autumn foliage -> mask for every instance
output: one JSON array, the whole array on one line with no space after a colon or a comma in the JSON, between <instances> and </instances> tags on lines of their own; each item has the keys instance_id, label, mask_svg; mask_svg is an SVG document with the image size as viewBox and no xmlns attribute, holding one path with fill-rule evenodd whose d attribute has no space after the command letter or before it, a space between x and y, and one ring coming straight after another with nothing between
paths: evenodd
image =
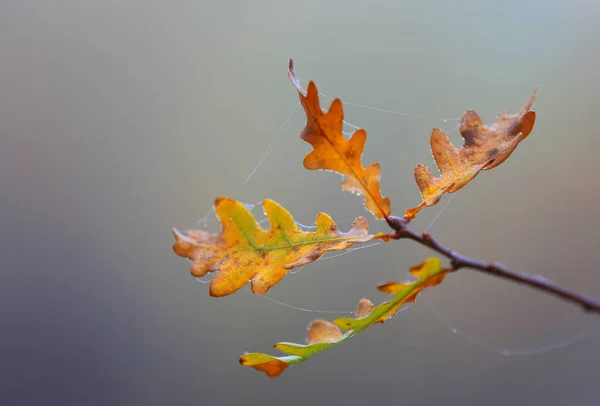
<instances>
[{"instance_id":1,"label":"autumn foliage","mask_svg":"<svg viewBox=\"0 0 600 406\"><path fill-rule=\"evenodd\" d=\"M218 272L209 285L210 295L216 297L229 295L238 290L250 280L253 293L263 294L282 279L289 270L315 261L326 252L345 250L354 244L372 240L374 236L368 234L368 222L362 217L356 218L350 231L346 233L340 232L331 217L324 213L317 214L315 231L307 232L300 230L290 213L274 201L267 199L263 202L264 211L270 224L270 230L263 230L248 209L241 203L230 198L222 197L215 200L214 209L222 225L222 231L218 234L211 234L204 231L189 231L185 234L173 229L176 241L173 248L178 255L192 260L191 275L201 277L210 272Z\"/></svg>"},{"instance_id":2,"label":"autumn foliage","mask_svg":"<svg viewBox=\"0 0 600 406\"><path fill-rule=\"evenodd\" d=\"M431 133L430 142L432 153L441 174L439 178L434 176L430 169L422 165L417 165L414 172L415 178L421 192L423 201L420 205L406 211L405 218L412 219L423 207L435 205L445 193L454 193L463 187L474 178L482 170L488 170L496 167L506 160L520 142L526 138L532 130L535 122L535 112L531 110L536 92L534 92L518 114L510 114L506 111L501 112L495 123L488 127L484 126L478 114L473 110L469 110L463 114L460 123L460 132L464 140L464 145L460 148L456 148L440 128L434 128Z\"/></svg>"},{"instance_id":3,"label":"autumn foliage","mask_svg":"<svg viewBox=\"0 0 600 406\"><path fill-rule=\"evenodd\" d=\"M391 282L378 287L380 291L394 296L394 298L375 307L368 299L361 299L357 307L355 318L338 318L331 322L324 320L316 320L310 323L307 330L307 345L282 342L274 345L276 349L288 355L277 357L259 353L252 353L246 354L240 358L240 363L264 372L271 377L277 376L290 365L306 361L313 355L336 345L343 343L367 328L377 323L382 323L389 318L394 316L401 306L415 301L417 296L423 289L440 284L444 279L446 271L441 265L441 261L437 258L428 258L425 262L410 269L410 273L419 279L412 283L405 283Z\"/></svg>"},{"instance_id":4,"label":"autumn foliage","mask_svg":"<svg viewBox=\"0 0 600 406\"><path fill-rule=\"evenodd\" d=\"M300 101L305 111L307 119L306 124L300 134L300 138L313 146L314 150L305 157L303 163L305 168L310 170L323 169L330 170L342 174L345 178L341 185L342 190L356 193L365 197L366 207L378 219L387 218L391 213L390 199L381 195L380 186L381 169L379 163L373 163L364 169L361 160L367 137L365 129L360 129L354 132L349 140L345 139L342 131L344 116L342 102L338 99L333 100L328 110L325 114L320 106L317 88L314 82L310 81L305 95L295 75L293 61L290 60L288 74L292 82L298 90Z\"/></svg>"},{"instance_id":5,"label":"autumn foliage","mask_svg":"<svg viewBox=\"0 0 600 406\"><path fill-rule=\"evenodd\" d=\"M376 306L366 299L360 300L354 317L312 321L309 325L305 344L279 343L274 347L285 355L275 356L259 353L247 353L240 358L240 363L264 372L271 377L278 376L291 365L306 361L312 356L333 346L343 343L372 325L383 322L394 315L405 303L414 302L423 289L441 284L448 273L463 267L470 267L490 272L505 273L508 277L560 296L566 296L541 282L509 274L510 270L468 259L443 246L426 233L418 234L405 227L424 208L437 204L444 194L456 192L465 186L483 170L495 168L507 159L515 149L532 131L536 117L532 107L536 91L517 114L501 112L493 124L485 126L476 111L468 110L461 118L460 131L465 143L459 148L455 147L440 128L431 131L430 147L440 172L439 178L423 165L417 165L414 172L416 182L421 192L422 203L407 210L402 218L392 216L390 198L381 196L381 169L378 162L363 166L362 157L367 139L366 130L358 129L347 140L342 131L344 116L342 102L335 98L325 112L320 105L317 87L311 80L305 92L296 77L292 60L287 74L298 91L300 102L306 115L306 123L299 136L313 148L305 157L303 162L305 169L334 171L344 176L340 189L362 196L367 210L377 219L384 219L394 231L388 234L369 235L367 220L358 216L348 232L341 232L330 216L320 212L316 218L316 228L312 231L301 230L289 212L272 200L264 199L263 208L269 223L269 229L262 228L250 211L241 202L225 197L216 198L213 208L222 226L218 234L194 229L182 232L173 229L175 241L173 248L177 255L191 260L191 274L198 278L214 272L209 291L211 296L221 297L232 294L250 282L253 293L263 294L273 287L293 268L312 263L327 252L347 250L355 244L361 244L377 238L387 241L408 238L427 246L450 259L451 264L445 268L439 258L428 258L421 264L409 269L416 281L408 283L391 282L378 287L380 291L391 295L392 299Z\"/></svg>"}]
</instances>

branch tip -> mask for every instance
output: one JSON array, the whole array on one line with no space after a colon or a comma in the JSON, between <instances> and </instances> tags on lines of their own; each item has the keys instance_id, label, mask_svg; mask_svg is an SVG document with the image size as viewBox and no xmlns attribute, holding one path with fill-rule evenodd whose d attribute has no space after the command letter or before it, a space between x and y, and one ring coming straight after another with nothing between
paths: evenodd
<instances>
[{"instance_id":1,"label":"branch tip","mask_svg":"<svg viewBox=\"0 0 600 406\"><path fill-rule=\"evenodd\" d=\"M396 231L400 231L406 228L409 224L410 220L400 217L394 216L387 216L386 220L388 224L392 229Z\"/></svg>"}]
</instances>

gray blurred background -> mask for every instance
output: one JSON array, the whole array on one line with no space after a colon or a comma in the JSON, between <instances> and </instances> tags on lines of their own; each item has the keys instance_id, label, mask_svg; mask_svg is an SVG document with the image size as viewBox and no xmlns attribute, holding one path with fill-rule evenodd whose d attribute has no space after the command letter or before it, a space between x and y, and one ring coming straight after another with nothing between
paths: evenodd
<instances>
[{"instance_id":1,"label":"gray blurred background","mask_svg":"<svg viewBox=\"0 0 600 406\"><path fill-rule=\"evenodd\" d=\"M356 214L369 218L373 232L386 229L363 210L361 199L339 191L339 175L304 170L300 162L311 148L296 137L305 120L299 108L274 144L272 152L247 183L243 183L297 102L297 96L285 73L291 56L302 80L315 80L321 91L351 103L437 118L426 119L346 106L346 120L367 129L369 137L363 162L379 161L383 169L382 187L397 215L421 201L411 172L417 163L433 164L427 140L433 126L451 131L458 123L439 118L457 118L468 108L475 108L487 124L505 107L515 112L538 86L538 119L534 131L502 166L481 174L454 198L429 231L457 250L484 260L497 260L527 273L538 273L581 292L600 298L598 259L598 124L600 5L597 1L302 1L3 1L0 10L0 268L3 276L0 286L0 403L4 405L323 405L597 405L600 401L600 319L552 297L465 269L440 286L425 292L424 299L389 322L289 370L276 380L237 364L243 351L277 352L270 347L277 341L303 342L306 326L314 317L332 319L337 315L308 313L263 300L245 290L217 300L188 273L189 264L171 251L171 227L190 228L211 208L214 197L226 195L252 204L268 196L282 204L302 223L311 224L319 210L331 214L345 232ZM282 280L267 296L294 306L320 310L352 311L360 296L378 302L386 299L374 286L390 280L407 280L407 269L432 253L409 241L382 245L309 265ZM448 199L422 212L413 225L424 231ZM211 215L198 225L214 232L220 229ZM458 144L461 136L455 130L450 137Z\"/></svg>"}]
</instances>

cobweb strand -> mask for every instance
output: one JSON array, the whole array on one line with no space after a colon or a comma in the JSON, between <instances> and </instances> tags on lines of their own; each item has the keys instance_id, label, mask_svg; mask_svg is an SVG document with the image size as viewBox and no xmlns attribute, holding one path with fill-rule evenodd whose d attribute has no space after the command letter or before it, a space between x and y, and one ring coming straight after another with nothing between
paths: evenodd
<instances>
[{"instance_id":1,"label":"cobweb strand","mask_svg":"<svg viewBox=\"0 0 600 406\"><path fill-rule=\"evenodd\" d=\"M483 340L476 338L472 335L458 329L445 317L421 294L419 297L420 301L424 302L426 306L445 326L449 328L452 333L465 339L475 345L503 356L511 357L520 356L528 356L537 355L550 352L567 347L585 339L592 333L588 330L584 330L564 339L530 348L522 349L511 349L495 346Z\"/></svg>"}]
</instances>

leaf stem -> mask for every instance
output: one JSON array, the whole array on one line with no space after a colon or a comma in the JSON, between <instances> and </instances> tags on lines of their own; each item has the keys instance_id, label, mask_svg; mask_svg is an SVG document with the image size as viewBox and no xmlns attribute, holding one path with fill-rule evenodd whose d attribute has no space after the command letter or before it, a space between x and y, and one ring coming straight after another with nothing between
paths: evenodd
<instances>
[{"instance_id":1,"label":"leaf stem","mask_svg":"<svg viewBox=\"0 0 600 406\"><path fill-rule=\"evenodd\" d=\"M388 223L395 232L390 234L390 238L398 240L401 239L410 239L435 251L449 259L452 267L452 272L464 268L470 268L487 274L506 279L519 283L558 297L581 307L587 312L594 312L600 315L600 301L590 298L564 287L559 286L550 280L539 275L530 275L511 269L500 263L496 262L487 262L471 258L455 251L449 248L441 243L429 233L425 232L420 234L408 227L409 220L393 216L390 216Z\"/></svg>"}]
</instances>

